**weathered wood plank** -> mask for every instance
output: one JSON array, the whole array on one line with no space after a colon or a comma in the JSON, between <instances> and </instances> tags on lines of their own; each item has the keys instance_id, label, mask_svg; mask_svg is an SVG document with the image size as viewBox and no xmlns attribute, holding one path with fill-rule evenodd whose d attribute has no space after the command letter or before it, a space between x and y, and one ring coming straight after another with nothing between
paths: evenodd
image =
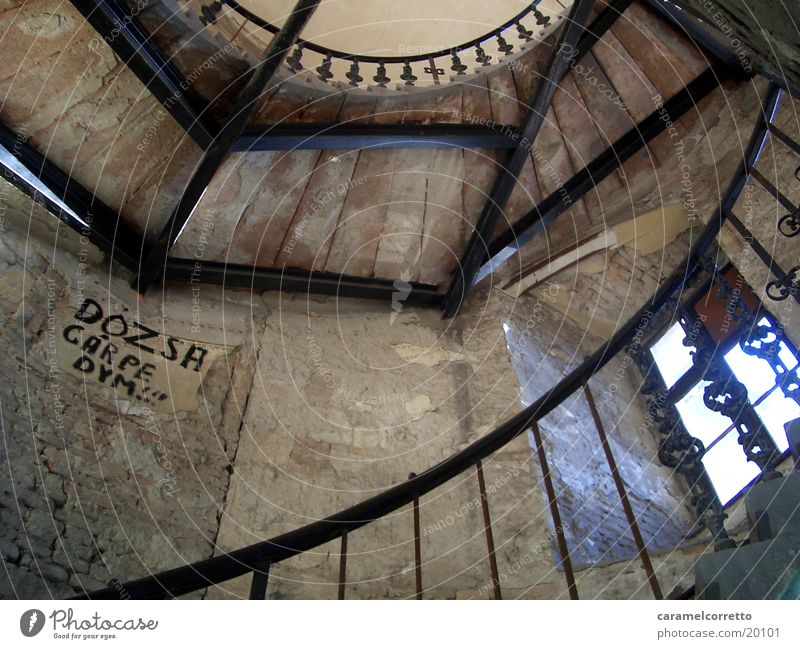
<instances>
[{"instance_id":1,"label":"weathered wood plank","mask_svg":"<svg viewBox=\"0 0 800 649\"><path fill-rule=\"evenodd\" d=\"M522 99L522 105L517 95L513 73L509 67L502 66L488 75L488 87L493 121L498 125L509 125L516 128L520 125L527 98Z\"/></svg>"},{"instance_id":2,"label":"weathered wood plank","mask_svg":"<svg viewBox=\"0 0 800 649\"><path fill-rule=\"evenodd\" d=\"M438 284L448 281L451 271L456 267L463 244L464 219L463 196L464 158L462 149L449 148L419 151L427 161L427 182L425 190L425 208L421 233L421 246L419 261L419 281ZM458 84L433 94L428 93L409 99L408 108L404 119L404 123L460 123L463 104L462 85Z\"/></svg>"},{"instance_id":3,"label":"weathered wood plank","mask_svg":"<svg viewBox=\"0 0 800 649\"><path fill-rule=\"evenodd\" d=\"M637 123L647 117L654 109L654 98L658 92L641 67L611 31L608 31L595 46L592 51L598 62L623 100L630 114Z\"/></svg>"},{"instance_id":4,"label":"weathered wood plank","mask_svg":"<svg viewBox=\"0 0 800 649\"><path fill-rule=\"evenodd\" d=\"M229 259L230 247L235 238L235 231L248 206L273 164L276 154L272 152L231 153L225 159L200 200L184 230L171 251L172 256L222 262L235 260ZM238 257L234 263L240 263Z\"/></svg>"},{"instance_id":5,"label":"weathered wood plank","mask_svg":"<svg viewBox=\"0 0 800 649\"><path fill-rule=\"evenodd\" d=\"M368 277L372 276L380 237L385 222L392 179L399 151L394 150L365 149L358 152L358 158L338 223L334 232L325 267L328 271ZM405 111L406 96L395 93L387 93L377 99L370 120L371 124L394 124L402 122Z\"/></svg>"},{"instance_id":6,"label":"weathered wood plank","mask_svg":"<svg viewBox=\"0 0 800 649\"><path fill-rule=\"evenodd\" d=\"M322 158L321 151L308 150L280 153L274 156L272 166L267 172L246 208L234 234L232 248L231 261L263 267L276 267L280 252L290 259L295 249L295 239L305 236L301 229L296 231L298 225L293 223L300 203L310 183L313 173ZM298 120L308 120L323 123L333 123L345 116L349 97L335 90L328 93L316 93L316 101L306 103L298 116Z\"/></svg>"},{"instance_id":7,"label":"weathered wood plank","mask_svg":"<svg viewBox=\"0 0 800 649\"><path fill-rule=\"evenodd\" d=\"M299 94L298 89L293 83L282 83L268 89L254 110L250 120L251 123L264 124L293 123L298 121L309 100L307 96Z\"/></svg>"},{"instance_id":8,"label":"weathered wood plank","mask_svg":"<svg viewBox=\"0 0 800 649\"><path fill-rule=\"evenodd\" d=\"M273 165L264 176L250 203L246 208L234 233L231 256L231 261L263 267L273 267L282 244L287 235L298 205L320 156L319 151L297 151L278 154L273 160Z\"/></svg>"},{"instance_id":9,"label":"weathered wood plank","mask_svg":"<svg viewBox=\"0 0 800 649\"><path fill-rule=\"evenodd\" d=\"M309 96L309 100L296 120L300 123L306 123L315 124L324 123L329 120L331 115L339 115L346 98L346 92L335 89L328 93L317 92Z\"/></svg>"},{"instance_id":10,"label":"weathered wood plank","mask_svg":"<svg viewBox=\"0 0 800 649\"><path fill-rule=\"evenodd\" d=\"M335 233L325 267L328 271L367 277L372 276L380 236L384 226L393 173L395 169L397 151L371 150L361 150Z\"/></svg>"},{"instance_id":11,"label":"weathered wood plank","mask_svg":"<svg viewBox=\"0 0 800 649\"><path fill-rule=\"evenodd\" d=\"M199 162L202 152L192 139L186 137L156 166L151 171L139 187L127 193L121 211L126 221L139 231L153 238L160 232L180 199L195 166Z\"/></svg>"},{"instance_id":12,"label":"weathered wood plank","mask_svg":"<svg viewBox=\"0 0 800 649\"><path fill-rule=\"evenodd\" d=\"M347 192L347 187L352 178L358 155L358 151L331 150L323 152L318 164L313 173L295 213L276 260L276 265L309 270L322 270L325 265L333 234L340 216Z\"/></svg>"},{"instance_id":13,"label":"weathered wood plank","mask_svg":"<svg viewBox=\"0 0 800 649\"><path fill-rule=\"evenodd\" d=\"M568 73L562 82L561 87L556 93L553 99L553 109L557 117L565 143L574 169L582 169L592 160L605 150L607 146L600 134L599 129L582 95L573 75ZM586 207L590 214L597 214L608 190L623 186L618 176L612 175L607 183L602 184L586 195L585 199Z\"/></svg>"},{"instance_id":14,"label":"weathered wood plank","mask_svg":"<svg viewBox=\"0 0 800 649\"><path fill-rule=\"evenodd\" d=\"M684 82L672 62L666 55L660 42L650 30L630 20L625 13L614 25L611 30L614 35L637 62L657 91L667 100L684 87Z\"/></svg>"},{"instance_id":15,"label":"weathered wood plank","mask_svg":"<svg viewBox=\"0 0 800 649\"><path fill-rule=\"evenodd\" d=\"M363 94L356 92L349 92L345 94L344 102L339 113L338 123L354 125L358 124L369 124L375 111L377 99L374 95Z\"/></svg>"},{"instance_id":16,"label":"weathered wood plank","mask_svg":"<svg viewBox=\"0 0 800 649\"><path fill-rule=\"evenodd\" d=\"M108 77L108 85L82 98L52 122L31 133L29 143L114 209L120 210L127 196L132 195L156 167L176 149L185 134L153 96L145 93L139 81L120 63Z\"/></svg>"},{"instance_id":17,"label":"weathered wood plank","mask_svg":"<svg viewBox=\"0 0 800 649\"><path fill-rule=\"evenodd\" d=\"M464 237L463 195L464 160L461 149L437 149L428 169L428 182L426 196L419 278L423 282L439 285L448 282L452 271L457 268L462 250Z\"/></svg>"},{"instance_id":18,"label":"weathered wood plank","mask_svg":"<svg viewBox=\"0 0 800 649\"><path fill-rule=\"evenodd\" d=\"M567 149L560 131L560 126L554 111L551 107L542 126L534 150L534 163L542 195L546 196L558 191L563 184L574 175L575 171L572 165ZM549 235L556 240L573 235L576 228L588 227L589 221L588 214L583 199L575 202L571 209L553 223L550 227Z\"/></svg>"},{"instance_id":19,"label":"weathered wood plank","mask_svg":"<svg viewBox=\"0 0 800 649\"><path fill-rule=\"evenodd\" d=\"M419 277L419 265L425 206L425 190L427 182L427 168L428 160L420 156L418 150L408 149L400 149L397 155L388 198L388 203L377 249L373 272L375 277L403 279L405 281L417 281Z\"/></svg>"},{"instance_id":20,"label":"weathered wood plank","mask_svg":"<svg viewBox=\"0 0 800 649\"><path fill-rule=\"evenodd\" d=\"M596 59L590 51L581 61L582 73L576 68L572 75L583 101L602 140L602 149L607 148L636 125L623 101L621 96ZM598 185L595 194L602 204L610 193L621 187L624 176L637 173L641 169L653 167L647 152L643 151L636 154L624 163L622 167ZM592 216L593 209L589 210L594 222L602 216ZM592 199L587 197L587 207ZM582 168L575 164L576 169Z\"/></svg>"},{"instance_id":21,"label":"weathered wood plank","mask_svg":"<svg viewBox=\"0 0 800 649\"><path fill-rule=\"evenodd\" d=\"M675 27L662 16L649 7L639 2L633 2L625 14L629 19L643 30L654 36L660 50L664 52L666 58L673 64L686 85L699 75L709 66L709 62L703 54L685 33Z\"/></svg>"}]
</instances>

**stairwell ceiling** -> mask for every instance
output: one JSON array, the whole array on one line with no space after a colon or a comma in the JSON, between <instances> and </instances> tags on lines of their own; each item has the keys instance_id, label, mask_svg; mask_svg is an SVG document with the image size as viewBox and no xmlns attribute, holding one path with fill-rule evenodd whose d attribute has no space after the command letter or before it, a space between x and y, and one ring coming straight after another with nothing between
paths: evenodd
<instances>
[{"instance_id":1,"label":"stairwell ceiling","mask_svg":"<svg viewBox=\"0 0 800 649\"><path fill-rule=\"evenodd\" d=\"M506 22L530 5L529 1L515 0L473 1L451 0L345 0L329 0L321 5L304 31L303 38L319 45L356 54L395 56L422 54L452 47L483 35ZM243 0L242 6L271 23L281 26L297 0ZM568 0L542 0L538 8L549 14L561 14L573 3Z\"/></svg>"}]
</instances>

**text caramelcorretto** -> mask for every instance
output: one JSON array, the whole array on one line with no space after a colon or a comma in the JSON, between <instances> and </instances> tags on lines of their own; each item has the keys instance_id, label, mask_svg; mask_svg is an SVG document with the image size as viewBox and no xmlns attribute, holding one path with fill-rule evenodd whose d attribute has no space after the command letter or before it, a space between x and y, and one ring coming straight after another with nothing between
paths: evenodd
<instances>
[{"instance_id":1,"label":"text caramelcorretto","mask_svg":"<svg viewBox=\"0 0 800 649\"><path fill-rule=\"evenodd\" d=\"M658 620L695 621L715 621L728 620L733 621L752 620L752 614L739 612L733 613L709 613L702 611L695 613L661 613L657 615Z\"/></svg>"}]
</instances>

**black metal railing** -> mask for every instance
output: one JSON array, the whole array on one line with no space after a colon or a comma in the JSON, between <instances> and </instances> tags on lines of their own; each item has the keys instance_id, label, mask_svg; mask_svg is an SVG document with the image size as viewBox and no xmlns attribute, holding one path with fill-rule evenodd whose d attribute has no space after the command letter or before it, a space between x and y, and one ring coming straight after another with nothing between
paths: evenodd
<instances>
[{"instance_id":1,"label":"black metal railing","mask_svg":"<svg viewBox=\"0 0 800 649\"><path fill-rule=\"evenodd\" d=\"M295 74L308 69L316 78L325 83L338 82L354 87L373 86L387 89L393 82L405 88L421 85L440 85L448 82L451 75L458 77L467 74L471 63L478 68L490 66L523 51L528 43L540 41L544 30L554 24L553 17L542 12L539 7L541 0L534 0L523 10L492 30L468 41L445 49L423 53L417 52L406 55L384 56L347 52L329 48L305 39L298 39L295 49L286 60L286 67ZM226 6L244 20L230 36L235 40L247 24L273 35L279 31L279 27L248 10L235 0L215 0L202 5L200 18L206 25L215 24ZM337 79L336 68L344 71ZM563 20L563 16L555 16L555 22Z\"/></svg>"}]
</instances>

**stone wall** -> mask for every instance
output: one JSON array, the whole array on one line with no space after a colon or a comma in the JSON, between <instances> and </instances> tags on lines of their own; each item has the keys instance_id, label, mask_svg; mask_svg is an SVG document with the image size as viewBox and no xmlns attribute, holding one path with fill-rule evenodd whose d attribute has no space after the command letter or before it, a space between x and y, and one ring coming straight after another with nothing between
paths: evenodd
<instances>
[{"instance_id":1,"label":"stone wall","mask_svg":"<svg viewBox=\"0 0 800 649\"><path fill-rule=\"evenodd\" d=\"M236 304L228 303L229 325L224 331L207 325L194 337L190 330L191 296L172 293L161 304L159 294L138 302L124 280L109 275L98 254L79 237L2 180L0 187L1 236L0 345L0 404L4 442L0 448L0 538L4 563L0 575L0 596L30 598L68 596L107 585L113 579L124 580L211 556L238 443L241 415L253 374L246 343L250 319L242 319ZM226 353L207 371L195 411L176 411L121 399L91 380L81 381L66 373L56 345L64 331L63 322L86 297L92 297L109 312L111 305L132 309L131 318L172 335L225 345ZM222 304L207 290L201 303L204 315L218 312Z\"/></svg>"},{"instance_id":2,"label":"stone wall","mask_svg":"<svg viewBox=\"0 0 800 649\"><path fill-rule=\"evenodd\" d=\"M584 394L580 391L539 422L539 429L549 461L571 559L577 569L633 558L637 550ZM684 486L679 476L660 464L657 457L657 432L645 424L646 404L638 392L640 380L631 358L622 354L615 358L592 379L589 386L646 545L651 552L666 551L678 547L694 523L694 515L689 509ZM539 300L525 320L517 316L506 324L510 353L521 385L524 404L532 403L602 343L549 306L545 300ZM550 295L555 298L554 284Z\"/></svg>"}]
</instances>

